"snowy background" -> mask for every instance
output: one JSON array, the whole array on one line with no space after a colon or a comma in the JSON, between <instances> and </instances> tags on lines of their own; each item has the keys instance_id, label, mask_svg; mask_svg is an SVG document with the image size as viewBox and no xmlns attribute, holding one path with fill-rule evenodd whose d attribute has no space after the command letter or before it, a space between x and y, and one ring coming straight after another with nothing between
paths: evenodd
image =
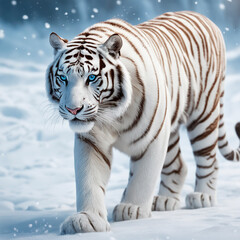
<instances>
[{"instance_id":1,"label":"snowy background","mask_svg":"<svg viewBox=\"0 0 240 240\"><path fill-rule=\"evenodd\" d=\"M188 10L197 11L207 16L215 22L223 32L227 47L228 71L225 89L225 119L229 140L235 148L239 143L234 131L234 124L240 120L240 72L239 68L240 60L240 0L234 0L101 0L11 0L0 0L0 239L37 239L41 240L50 239L153 239L192 239L240 239L240 164L228 162L218 155L220 166L218 188L218 205L210 209L188 210L184 208L184 198L186 194L193 191L195 170L195 166L190 146L183 128L181 140L184 158L188 164L189 172L182 194L182 209L174 212L154 212L152 219L116 223L112 223L111 214L113 207L119 202L124 188L127 183L129 159L118 151L114 152L114 162L110 181L107 192L106 203L112 230L108 233L79 234L72 236L58 236L59 224L69 215L75 212L75 188L73 162L73 134L59 116L57 111L46 99L44 86L45 76L45 69L52 59L52 50L48 42L49 34L54 31L64 38L71 39L91 24L114 17L122 18L134 24L150 19L167 11Z\"/></svg>"}]
</instances>

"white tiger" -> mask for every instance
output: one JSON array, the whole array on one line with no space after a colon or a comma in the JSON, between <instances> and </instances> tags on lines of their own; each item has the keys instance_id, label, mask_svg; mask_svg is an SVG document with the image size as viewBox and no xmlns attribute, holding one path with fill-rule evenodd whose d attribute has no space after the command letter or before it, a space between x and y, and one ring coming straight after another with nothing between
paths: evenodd
<instances>
[{"instance_id":1,"label":"white tiger","mask_svg":"<svg viewBox=\"0 0 240 240\"><path fill-rule=\"evenodd\" d=\"M131 157L129 181L122 198L121 203L116 206L113 212L113 219L117 221L151 217L151 210L161 211L178 209L180 205L179 196L188 170L182 159L179 144L179 127L181 123L187 127L197 166L195 191L187 195L186 204L188 208L210 207L216 203L216 184L218 168L216 156L217 144L221 152L228 160L239 161L240 149L233 150L229 147L224 129L223 114L223 82L225 78L225 49L223 37L217 26L204 16L193 12L171 12L162 15L152 20L133 26L123 20L113 19L93 25L69 42L53 32L50 36L50 43L55 52L54 60L47 70L46 83L49 99L59 106L60 115L68 121L75 134L75 148L74 152L77 200L77 213L67 218L61 226L61 234L81 232L109 231L110 227L104 202L105 189L109 178L112 160L112 148L114 147L127 154ZM160 192L154 198L154 189L161 173ZM240 123L235 126L239 138L240 136Z\"/></svg>"}]
</instances>

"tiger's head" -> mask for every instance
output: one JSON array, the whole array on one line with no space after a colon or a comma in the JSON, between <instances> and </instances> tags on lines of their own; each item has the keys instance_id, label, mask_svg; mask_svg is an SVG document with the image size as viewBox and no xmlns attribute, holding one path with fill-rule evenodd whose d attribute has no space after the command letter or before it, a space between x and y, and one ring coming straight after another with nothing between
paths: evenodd
<instances>
[{"instance_id":1,"label":"tiger's head","mask_svg":"<svg viewBox=\"0 0 240 240\"><path fill-rule=\"evenodd\" d=\"M123 115L131 102L132 88L130 80L130 76L126 68L120 60L120 50L122 46L122 40L120 36L116 34L109 37L104 43L100 43L95 39L88 37L89 33L83 33L69 42L67 40L60 37L55 33L51 33L49 39L50 43L54 50L54 60L47 69L46 78L46 90L50 101L58 105L60 114L64 119L68 120L73 131L78 133L91 131L96 122L110 124L118 118Z\"/></svg>"}]
</instances>

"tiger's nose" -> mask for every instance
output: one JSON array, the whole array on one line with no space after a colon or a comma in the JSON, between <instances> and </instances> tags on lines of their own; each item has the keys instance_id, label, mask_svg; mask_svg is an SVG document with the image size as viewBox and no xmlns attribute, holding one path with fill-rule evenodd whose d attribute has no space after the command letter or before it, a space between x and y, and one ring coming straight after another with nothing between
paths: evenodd
<instances>
[{"instance_id":1,"label":"tiger's nose","mask_svg":"<svg viewBox=\"0 0 240 240\"><path fill-rule=\"evenodd\" d=\"M76 115L83 109L83 106L82 106L78 108L73 109L69 108L66 106L66 108L71 114Z\"/></svg>"}]
</instances>

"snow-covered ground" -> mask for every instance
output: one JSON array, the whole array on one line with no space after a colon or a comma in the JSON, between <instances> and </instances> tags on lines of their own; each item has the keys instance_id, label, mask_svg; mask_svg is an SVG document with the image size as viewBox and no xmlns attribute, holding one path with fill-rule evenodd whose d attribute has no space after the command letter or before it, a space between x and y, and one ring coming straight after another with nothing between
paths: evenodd
<instances>
[{"instance_id":1,"label":"snow-covered ground","mask_svg":"<svg viewBox=\"0 0 240 240\"><path fill-rule=\"evenodd\" d=\"M4 59L0 59L0 239L37 239L41 240L50 239L107 239L111 240L130 239L192 239L232 239L240 240L240 164L228 162L219 155L220 166L218 188L218 205L214 208L190 210L184 208L184 198L187 193L193 191L195 168L192 152L184 128L182 132L182 145L183 155L189 167L189 171L182 195L182 209L172 212L154 212L151 219L112 223L111 214L113 207L119 202L124 188L127 183L129 161L126 156L116 151L111 177L107 192L106 203L111 223L111 233L95 233L59 236L59 225L66 217L75 211L75 188L73 162L73 134L68 128L68 124L59 117L57 111L46 99L44 86L45 72L46 66L33 61L29 62ZM225 108L225 119L229 140L235 148L239 143L234 131L234 124L240 120L240 74L233 75L229 74L226 81ZM228 52L229 63L240 55L235 52Z\"/></svg>"}]
</instances>

